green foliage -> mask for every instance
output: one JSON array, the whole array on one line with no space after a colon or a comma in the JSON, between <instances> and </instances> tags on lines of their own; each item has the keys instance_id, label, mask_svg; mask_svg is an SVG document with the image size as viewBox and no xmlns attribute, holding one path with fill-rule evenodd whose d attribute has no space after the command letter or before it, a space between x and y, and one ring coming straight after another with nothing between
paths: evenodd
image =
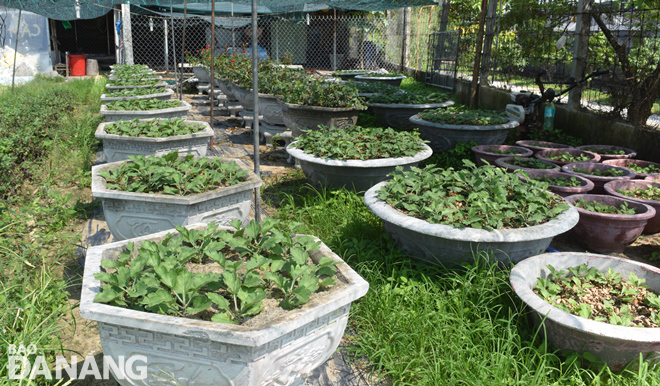
<instances>
[{"instance_id":1,"label":"green foliage","mask_svg":"<svg viewBox=\"0 0 660 386\"><path fill-rule=\"evenodd\" d=\"M575 177L557 177L549 176L540 175L536 176L530 176L535 180L544 182L552 186L573 187L577 187L582 186L582 182Z\"/></svg>"},{"instance_id":2,"label":"green foliage","mask_svg":"<svg viewBox=\"0 0 660 386\"><path fill-rule=\"evenodd\" d=\"M180 158L176 150L161 157L155 156L131 156L129 161L123 163L118 167L101 172L100 176L106 180L107 188L131 192L148 193L155 193L185 196L209 191L238 184L246 179L248 171L241 168L236 162L219 159L202 158L196 159L191 154Z\"/></svg>"},{"instance_id":3,"label":"green foliage","mask_svg":"<svg viewBox=\"0 0 660 386\"><path fill-rule=\"evenodd\" d=\"M151 88L135 88L129 89L111 90L108 94L109 97L124 97L139 96L155 94L164 93L168 90L164 87L153 87Z\"/></svg>"},{"instance_id":4,"label":"green foliage","mask_svg":"<svg viewBox=\"0 0 660 386\"><path fill-rule=\"evenodd\" d=\"M94 297L96 302L137 310L184 317L196 315L204 319L222 323L241 323L247 319L260 313L264 308L263 300L267 298L277 298L281 307L287 310L296 308L308 302L312 294L320 289L335 285L336 263L332 258L322 257L317 263L311 260L309 253L319 249L319 243L311 236L292 236L293 227L267 217L262 224L252 221L242 229L239 221L234 221L235 232L217 230L217 224L213 223L200 230L189 230L183 227L177 227L178 235L170 234L161 242L145 241L136 250L133 242L114 260L102 260L106 272L96 273L95 277L103 283L102 291ZM206 273L194 272L189 269L190 265L216 263L220 269Z\"/></svg>"},{"instance_id":5,"label":"green foliage","mask_svg":"<svg viewBox=\"0 0 660 386\"><path fill-rule=\"evenodd\" d=\"M421 104L442 103L448 101L448 94L437 92L438 93L415 94L403 92L393 92L389 93L385 93L375 94L368 99L372 103L397 104Z\"/></svg>"},{"instance_id":6,"label":"green foliage","mask_svg":"<svg viewBox=\"0 0 660 386\"><path fill-rule=\"evenodd\" d=\"M339 108L351 108L361 110L366 109L363 98L359 97L357 89L344 83L334 82L325 82L310 76L299 76L301 77L295 78L282 89L283 100L287 103L311 106Z\"/></svg>"},{"instance_id":7,"label":"green foliage","mask_svg":"<svg viewBox=\"0 0 660 386\"><path fill-rule=\"evenodd\" d=\"M178 118L170 119L157 119L146 121L135 119L128 121L120 121L106 125L105 128L106 133L117 135L135 137L147 137L154 138L186 135L200 132L204 130L204 126L199 124L184 123L184 119Z\"/></svg>"},{"instance_id":8,"label":"green foliage","mask_svg":"<svg viewBox=\"0 0 660 386\"><path fill-rule=\"evenodd\" d=\"M575 155L569 153L561 150L555 150L557 151L548 152L544 155L544 159L545 158L556 161L563 162L576 162L589 161L594 158L585 153L582 153Z\"/></svg>"},{"instance_id":9,"label":"green foliage","mask_svg":"<svg viewBox=\"0 0 660 386\"><path fill-rule=\"evenodd\" d=\"M388 84L383 82L368 82L350 81L348 85L356 88L360 94L361 93L373 94L375 93L390 94L403 91L401 89Z\"/></svg>"},{"instance_id":10,"label":"green foliage","mask_svg":"<svg viewBox=\"0 0 660 386\"><path fill-rule=\"evenodd\" d=\"M596 176L611 177L625 176L625 171L614 167L608 167L610 168L599 169L593 168L595 169L590 170L586 168L573 168L573 172L578 173Z\"/></svg>"},{"instance_id":11,"label":"green foliage","mask_svg":"<svg viewBox=\"0 0 660 386\"><path fill-rule=\"evenodd\" d=\"M587 146L588 147L584 147L581 149L602 155L625 155L626 151L622 149L620 149L613 147L605 147L595 146L591 147Z\"/></svg>"},{"instance_id":12,"label":"green foliage","mask_svg":"<svg viewBox=\"0 0 660 386\"><path fill-rule=\"evenodd\" d=\"M512 157L514 158L508 161L511 165L518 166L523 168L536 169L552 169L556 166L546 161L543 161L539 159L523 157Z\"/></svg>"},{"instance_id":13,"label":"green foliage","mask_svg":"<svg viewBox=\"0 0 660 386\"><path fill-rule=\"evenodd\" d=\"M365 128L357 126L348 128L330 128L322 126L317 130L307 130L303 136L298 137L294 146L309 154L324 158L343 160L365 160L413 156L423 149L423 142L416 131L409 132L377 127Z\"/></svg>"},{"instance_id":14,"label":"green foliage","mask_svg":"<svg viewBox=\"0 0 660 386\"><path fill-rule=\"evenodd\" d=\"M509 121L504 111L482 110L470 110L462 106L450 106L451 107L424 111L418 114L423 119L434 123L458 125L497 125L506 123Z\"/></svg>"},{"instance_id":15,"label":"green foliage","mask_svg":"<svg viewBox=\"0 0 660 386\"><path fill-rule=\"evenodd\" d=\"M624 195L635 198L647 200L660 200L660 188L648 184L645 188L638 187L634 187L628 190L620 189L619 188L618 192Z\"/></svg>"},{"instance_id":16,"label":"green foliage","mask_svg":"<svg viewBox=\"0 0 660 386\"><path fill-rule=\"evenodd\" d=\"M112 70L112 74L118 77L124 77L137 76L149 74L153 74L153 70L146 65L138 64L131 64L133 65L125 64L115 64Z\"/></svg>"},{"instance_id":17,"label":"green foliage","mask_svg":"<svg viewBox=\"0 0 660 386\"><path fill-rule=\"evenodd\" d=\"M445 169L452 168L457 170L466 168L465 159L473 163L475 162L474 152L470 149L478 144L473 141L465 142L457 143L454 148L443 152L435 152L431 157L424 161L423 160L424 165L436 165L437 167Z\"/></svg>"},{"instance_id":18,"label":"green foliage","mask_svg":"<svg viewBox=\"0 0 660 386\"><path fill-rule=\"evenodd\" d=\"M408 215L436 224L443 224L461 228L466 227L487 229L520 228L545 223L569 208L555 195L542 189L548 186L535 181L530 184L523 182L517 175L489 165L477 167L470 163L465 170L443 169L428 166L423 169L414 167L409 171L405 171L401 168L390 174L389 183L378 191L378 198Z\"/></svg>"},{"instance_id":19,"label":"green foliage","mask_svg":"<svg viewBox=\"0 0 660 386\"><path fill-rule=\"evenodd\" d=\"M653 164L649 164L645 166L632 162L625 164L625 167L634 171L635 173L640 174L660 174L660 168L659 168Z\"/></svg>"},{"instance_id":20,"label":"green foliage","mask_svg":"<svg viewBox=\"0 0 660 386\"><path fill-rule=\"evenodd\" d=\"M180 100L169 100L147 99L136 99L134 100L123 100L111 102L106 105L107 109L113 111L142 111L164 109L184 106Z\"/></svg>"},{"instance_id":21,"label":"green foliage","mask_svg":"<svg viewBox=\"0 0 660 386\"><path fill-rule=\"evenodd\" d=\"M593 212L608 214L632 215L636 213L635 209L629 207L627 202L625 202L619 206L615 206L604 204L598 201L587 201L583 199L579 199L573 204L577 207L588 211Z\"/></svg>"},{"instance_id":22,"label":"green foliage","mask_svg":"<svg viewBox=\"0 0 660 386\"><path fill-rule=\"evenodd\" d=\"M109 86L141 86L154 85L161 81L156 78L151 73L146 75L129 75L120 77L115 75L116 80L110 80L108 83Z\"/></svg>"}]
</instances>

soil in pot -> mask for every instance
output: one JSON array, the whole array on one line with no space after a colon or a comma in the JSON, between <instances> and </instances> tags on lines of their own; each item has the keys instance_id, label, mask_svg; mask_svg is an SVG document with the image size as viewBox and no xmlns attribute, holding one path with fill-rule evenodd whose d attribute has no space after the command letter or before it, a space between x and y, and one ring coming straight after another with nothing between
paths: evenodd
<instances>
[{"instance_id":1,"label":"soil in pot","mask_svg":"<svg viewBox=\"0 0 660 386\"><path fill-rule=\"evenodd\" d=\"M611 145L583 145L576 148L583 150L589 151L601 155L601 161L612 159L625 159L634 158L637 154L635 150L630 149L623 147Z\"/></svg>"},{"instance_id":2,"label":"soil in pot","mask_svg":"<svg viewBox=\"0 0 660 386\"><path fill-rule=\"evenodd\" d=\"M539 151L535 155L536 158L554 163L561 166L571 163L578 162L598 162L601 157L597 154L582 150L567 148L569 149L547 149Z\"/></svg>"},{"instance_id":3,"label":"soil in pot","mask_svg":"<svg viewBox=\"0 0 660 386\"><path fill-rule=\"evenodd\" d=\"M549 149L567 149L572 147L568 145L551 142L544 141L530 140L520 140L516 141L516 145L522 146L531 149L536 152Z\"/></svg>"},{"instance_id":4,"label":"soil in pot","mask_svg":"<svg viewBox=\"0 0 660 386\"><path fill-rule=\"evenodd\" d=\"M578 223L571 231L575 238L590 250L600 253L608 253L623 252L627 246L633 243L641 234L648 221L655 216L655 209L648 205L607 195L585 194L578 194L565 198L569 203L575 206L580 214L580 219Z\"/></svg>"},{"instance_id":5,"label":"soil in pot","mask_svg":"<svg viewBox=\"0 0 660 386\"><path fill-rule=\"evenodd\" d=\"M566 173L579 175L588 179L594 183L594 190L590 193L597 194L601 194L606 193L604 189L604 184L610 181L619 180L631 179L635 177L635 173L629 169L600 163L586 162L565 164L561 169Z\"/></svg>"},{"instance_id":6,"label":"soil in pot","mask_svg":"<svg viewBox=\"0 0 660 386\"><path fill-rule=\"evenodd\" d=\"M495 164L500 167L507 169L507 171L512 172L516 170L539 170L560 171L560 167L550 162L534 158L514 157L503 157L495 160Z\"/></svg>"},{"instance_id":7,"label":"soil in pot","mask_svg":"<svg viewBox=\"0 0 660 386\"><path fill-rule=\"evenodd\" d=\"M496 159L504 157L516 157L527 158L533 156L533 151L524 147L504 145L478 145L471 148L475 156L477 166L481 166L486 163L494 165Z\"/></svg>"},{"instance_id":8,"label":"soil in pot","mask_svg":"<svg viewBox=\"0 0 660 386\"><path fill-rule=\"evenodd\" d=\"M607 193L620 198L642 203L652 206L656 211L656 215L649 220L644 230L644 234L654 234L660 232L660 182L655 182L640 180L609 181L604 187Z\"/></svg>"},{"instance_id":9,"label":"soil in pot","mask_svg":"<svg viewBox=\"0 0 660 386\"><path fill-rule=\"evenodd\" d=\"M566 173L556 171L538 170L527 170L526 172L529 177L535 180L550 184L547 189L563 197L566 197L575 194L585 194L592 190L594 186L593 182L583 177Z\"/></svg>"},{"instance_id":10,"label":"soil in pot","mask_svg":"<svg viewBox=\"0 0 660 386\"><path fill-rule=\"evenodd\" d=\"M614 166L618 166L627 168L635 172L637 179L644 179L649 176L660 176L660 164L648 161L633 159L611 159L602 161L602 163Z\"/></svg>"}]
</instances>

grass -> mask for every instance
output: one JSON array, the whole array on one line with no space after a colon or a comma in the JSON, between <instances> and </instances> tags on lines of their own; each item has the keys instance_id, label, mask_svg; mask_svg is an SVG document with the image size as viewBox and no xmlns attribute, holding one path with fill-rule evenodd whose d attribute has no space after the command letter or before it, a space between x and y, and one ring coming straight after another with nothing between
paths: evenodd
<instances>
[{"instance_id":1,"label":"grass","mask_svg":"<svg viewBox=\"0 0 660 386\"><path fill-rule=\"evenodd\" d=\"M589 362L589 357L555 352L545 341L543 332L528 320L526 311L508 284L508 268L499 268L478 258L475 265L452 271L436 267L415 265L410 259L398 250L383 228L381 221L368 210L361 195L345 190L319 190L307 185L301 173L297 171L270 184L264 190L264 198L275 210L275 218L302 223L301 232L317 235L335 252L370 283L370 290L351 310L348 332L354 345L349 348L355 355L368 358L372 370L397 385L480 385L501 384L512 385L571 384L575 385L600 384L635 385L658 384L660 369L645 362L614 375L607 367Z\"/></svg>"}]
</instances>

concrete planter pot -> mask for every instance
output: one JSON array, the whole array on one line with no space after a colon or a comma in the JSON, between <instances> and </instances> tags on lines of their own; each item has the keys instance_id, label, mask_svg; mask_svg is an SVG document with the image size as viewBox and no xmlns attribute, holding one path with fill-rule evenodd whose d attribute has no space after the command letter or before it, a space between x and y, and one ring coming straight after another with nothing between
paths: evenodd
<instances>
[{"instance_id":1,"label":"concrete planter pot","mask_svg":"<svg viewBox=\"0 0 660 386\"><path fill-rule=\"evenodd\" d=\"M601 161L613 159L627 159L634 158L637 154L635 150L630 149L623 147L611 145L586 145L577 147L578 149L587 150L599 154L601 157ZM599 153L597 149L610 149L622 150L626 153L622 155L616 155Z\"/></svg>"},{"instance_id":2,"label":"concrete planter pot","mask_svg":"<svg viewBox=\"0 0 660 386\"><path fill-rule=\"evenodd\" d=\"M591 191L594 186L593 182L583 177L569 174L557 171L550 171L540 170L526 170L526 173L531 177L544 176L554 178L577 178L581 183L581 185L576 187L567 186L549 185L548 190L563 197L567 197L576 194L585 194ZM528 180L520 176L523 180L527 181Z\"/></svg>"},{"instance_id":3,"label":"concrete planter pot","mask_svg":"<svg viewBox=\"0 0 660 386\"><path fill-rule=\"evenodd\" d=\"M227 80L219 79L217 79L218 88L222 93L223 94L227 96L228 100L237 100L234 94L231 82Z\"/></svg>"},{"instance_id":4,"label":"concrete planter pot","mask_svg":"<svg viewBox=\"0 0 660 386\"><path fill-rule=\"evenodd\" d=\"M400 76L385 77L379 76L370 76L367 74L365 75L356 75L354 78L355 81L370 82L379 82L387 84L396 87L400 87L401 83L403 79L408 78L402 75Z\"/></svg>"},{"instance_id":5,"label":"concrete planter pot","mask_svg":"<svg viewBox=\"0 0 660 386\"><path fill-rule=\"evenodd\" d=\"M205 66L200 65L196 65L192 67L194 76L197 78L200 83L210 83L210 74L209 69Z\"/></svg>"},{"instance_id":6,"label":"concrete planter pot","mask_svg":"<svg viewBox=\"0 0 660 386\"><path fill-rule=\"evenodd\" d=\"M337 73L333 73L332 76L337 77L343 80L354 80L356 76L360 75L364 75L369 73L373 71L369 70L354 70L356 71Z\"/></svg>"},{"instance_id":7,"label":"concrete planter pot","mask_svg":"<svg viewBox=\"0 0 660 386\"><path fill-rule=\"evenodd\" d=\"M239 160L234 159L226 161L234 161L242 168L249 171L248 177L245 181L233 186L202 193L186 196L176 196L163 194L137 193L107 189L105 180L98 174L102 171L118 167L123 161L93 166L92 171L92 197L101 199L103 207L105 220L115 240L123 240L141 236L173 228L178 225L186 225L194 223L205 223L216 222L222 225L229 225L232 220L238 219L245 223L249 214L252 195L252 190L261 186L262 182L260 178L250 171L249 167Z\"/></svg>"},{"instance_id":8,"label":"concrete planter pot","mask_svg":"<svg viewBox=\"0 0 660 386\"><path fill-rule=\"evenodd\" d=\"M180 155L192 154L198 157L205 157L211 140L214 135L214 131L207 122L187 120L184 123L200 125L200 132L191 134L166 137L134 137L109 134L105 131L106 126L111 122L104 122L98 125L95 137L103 141L103 151L107 162L113 162L127 160L129 156L139 155L162 154L177 150Z\"/></svg>"},{"instance_id":9,"label":"concrete planter pot","mask_svg":"<svg viewBox=\"0 0 660 386\"><path fill-rule=\"evenodd\" d=\"M383 181L365 192L365 202L371 211L383 220L385 229L395 241L399 249L421 262L435 264L439 263L451 266L473 261L476 254L482 250L492 252L495 259L502 262L517 261L542 252L547 248L554 237L567 231L577 224L579 217L577 210L572 207L555 218L543 224L519 229L501 229L490 231L482 229L466 228L460 229L449 225L435 224L409 216L395 209L377 197L377 191L388 183Z\"/></svg>"},{"instance_id":10,"label":"concrete planter pot","mask_svg":"<svg viewBox=\"0 0 660 386\"><path fill-rule=\"evenodd\" d=\"M590 250L600 253L607 253L622 252L640 236L648 221L655 216L655 209L648 205L607 195L587 194L578 194L565 198L573 206L577 200L583 199L588 202L596 201L606 205L619 206L626 202L630 208L634 208L636 213L632 215L618 214L608 214L588 211L577 207L581 219L571 232L579 242L583 244Z\"/></svg>"},{"instance_id":11,"label":"concrete planter pot","mask_svg":"<svg viewBox=\"0 0 660 386\"><path fill-rule=\"evenodd\" d=\"M177 107L163 109L149 110L109 110L105 104L101 106L101 114L105 116L106 122L111 122L123 120L158 118L186 118L189 110L193 107L187 101L180 101L181 105Z\"/></svg>"},{"instance_id":12,"label":"concrete planter pot","mask_svg":"<svg viewBox=\"0 0 660 386\"><path fill-rule=\"evenodd\" d=\"M307 179L314 185L336 189L344 187L353 188L357 191L365 191L374 185L386 179L388 174L398 166L402 166L406 170L432 155L432 149L424 144L424 149L411 157L388 158L369 160L338 160L318 157L293 147L294 142L285 148L289 155L297 159Z\"/></svg>"},{"instance_id":13,"label":"concrete planter pot","mask_svg":"<svg viewBox=\"0 0 660 386\"><path fill-rule=\"evenodd\" d=\"M94 297L101 289L99 281L93 277L95 273L101 272L101 260L115 258L128 242L161 241L172 230L130 240L90 248L87 253L81 296L80 311L82 317L97 321L104 355L109 355L119 364L118 356L142 355L146 357L147 378L143 380L127 379L129 372L113 375L122 386L140 384L149 385L162 384L163 379L172 379L176 385L284 385L299 384L301 378L326 361L338 347L347 323L351 303L366 294L370 285L356 273L323 243L310 256L315 262L326 256L337 262L337 276L339 285L321 293L303 306L253 326L232 325L137 311L93 302Z\"/></svg>"},{"instance_id":14,"label":"concrete planter pot","mask_svg":"<svg viewBox=\"0 0 660 386\"><path fill-rule=\"evenodd\" d=\"M166 89L166 91L162 93L149 94L137 96L132 96L114 97L110 96L113 94L105 94L101 95L101 102L109 102L123 100L148 99L169 100L174 93L173 89Z\"/></svg>"},{"instance_id":15,"label":"concrete planter pot","mask_svg":"<svg viewBox=\"0 0 660 386\"><path fill-rule=\"evenodd\" d=\"M130 86L113 86L109 84L106 84L106 89L111 90L133 89L141 88L166 87L167 83L163 81L161 81L153 85Z\"/></svg>"},{"instance_id":16,"label":"concrete planter pot","mask_svg":"<svg viewBox=\"0 0 660 386\"><path fill-rule=\"evenodd\" d=\"M659 169L660 169L660 163L656 163L648 161L633 159L612 159L601 162L604 164L615 166L623 167L633 170L628 165L636 165L642 167L647 167L651 165ZM640 179L644 179L650 176L660 176L660 173L651 173L651 174L635 172L636 174L635 178Z\"/></svg>"},{"instance_id":17,"label":"concrete planter pot","mask_svg":"<svg viewBox=\"0 0 660 386\"><path fill-rule=\"evenodd\" d=\"M604 186L604 188L607 193L613 196L623 199L641 203L654 207L656 214L653 218L649 219L647 224L644 229L643 233L648 234L654 234L660 232L660 200L649 200L630 197L617 192L621 189L625 191L633 189L648 189L648 187L660 188L660 182L655 182L640 180L620 180L608 182Z\"/></svg>"},{"instance_id":18,"label":"concrete planter pot","mask_svg":"<svg viewBox=\"0 0 660 386\"><path fill-rule=\"evenodd\" d=\"M381 126L409 130L416 128L410 121L410 117L417 114L422 111L428 109L446 108L453 105L454 101L447 101L442 103L420 104L393 104L373 103L369 104L377 121Z\"/></svg>"},{"instance_id":19,"label":"concrete planter pot","mask_svg":"<svg viewBox=\"0 0 660 386\"><path fill-rule=\"evenodd\" d=\"M149 80L162 80L163 78L162 76L158 76L154 74L153 76L143 78L142 80L146 81ZM109 81L114 81L118 80L118 79L112 72L108 78Z\"/></svg>"},{"instance_id":20,"label":"concrete planter pot","mask_svg":"<svg viewBox=\"0 0 660 386\"><path fill-rule=\"evenodd\" d=\"M567 149L572 148L571 146L552 142L541 141L531 140L520 140L516 141L516 145L528 148L536 152L543 150L550 149Z\"/></svg>"},{"instance_id":21,"label":"concrete planter pot","mask_svg":"<svg viewBox=\"0 0 660 386\"><path fill-rule=\"evenodd\" d=\"M284 124L291 130L294 137L301 135L304 130L316 130L320 124L329 127L343 128L355 126L360 110L352 108L336 108L291 104L280 101Z\"/></svg>"},{"instance_id":22,"label":"concrete planter pot","mask_svg":"<svg viewBox=\"0 0 660 386\"><path fill-rule=\"evenodd\" d=\"M527 158L533 156L533 151L523 147L504 145L478 145L471 148L475 156L477 166L481 166L487 163L493 165L496 159L506 157L514 157ZM511 153L504 154L492 152L494 148L503 151L516 151L515 155Z\"/></svg>"},{"instance_id":23,"label":"concrete planter pot","mask_svg":"<svg viewBox=\"0 0 660 386\"><path fill-rule=\"evenodd\" d=\"M553 171L558 172L561 170L559 166L547 161L541 160L537 160L548 166L551 168L545 169L541 169L529 168L518 166L513 164L514 157L508 156L510 157L503 157L495 159L495 163L497 166L505 168L509 172L519 171L518 170L527 172L540 170L547 171Z\"/></svg>"},{"instance_id":24,"label":"concrete planter pot","mask_svg":"<svg viewBox=\"0 0 660 386\"><path fill-rule=\"evenodd\" d=\"M542 322L548 340L555 348L575 351L581 353L588 352L607 363L612 371L620 371L628 363L637 359L642 352L647 360L656 357L660 346L660 329L618 326L579 317L554 307L532 291L538 279L551 275L547 265L551 265L558 270L563 270L583 264L597 269L603 273L611 269L626 278L632 273L645 280L652 292L660 292L659 269L650 265L618 257L576 252L560 252L543 254L531 257L517 264L512 270L510 276L510 284L517 295L532 311L532 316L538 325Z\"/></svg>"},{"instance_id":25,"label":"concrete planter pot","mask_svg":"<svg viewBox=\"0 0 660 386\"><path fill-rule=\"evenodd\" d=\"M561 166L574 162L575 161L570 161L566 162L555 160L547 157L559 154L569 154L572 156L577 156L584 155L588 156L591 160L583 162L597 162L600 160L600 156L598 154L587 151L571 148L566 149L548 149L542 150L536 153L535 158L550 162L555 164Z\"/></svg>"},{"instance_id":26,"label":"concrete planter pot","mask_svg":"<svg viewBox=\"0 0 660 386\"><path fill-rule=\"evenodd\" d=\"M259 113L269 125L284 125L284 121L282 115L282 107L275 95L258 93L259 103ZM239 102L246 109L252 111L254 110L254 104L253 91L234 85L234 93Z\"/></svg>"},{"instance_id":27,"label":"concrete planter pot","mask_svg":"<svg viewBox=\"0 0 660 386\"><path fill-rule=\"evenodd\" d=\"M448 150L454 148L457 143L473 141L480 145L499 145L503 144L507 136L509 129L517 127L520 123L512 120L507 123L499 125L484 126L466 125L452 125L436 123L421 119L418 114L409 118L411 123L414 127L418 127L422 138L430 141L430 145L434 152L438 152Z\"/></svg>"},{"instance_id":28,"label":"concrete planter pot","mask_svg":"<svg viewBox=\"0 0 660 386\"><path fill-rule=\"evenodd\" d=\"M631 170L626 168L599 163L585 162L578 162L576 163L572 163L562 166L562 171L571 174L581 176L590 180L594 183L594 190L590 193L597 194L602 194L606 193L604 189L604 184L611 181L618 180L626 180L635 178L635 173ZM611 177L605 176L595 176L590 174L573 172L575 168L580 169L585 169L589 171L598 170L604 170L613 168L625 171L624 172L624 176Z\"/></svg>"}]
</instances>

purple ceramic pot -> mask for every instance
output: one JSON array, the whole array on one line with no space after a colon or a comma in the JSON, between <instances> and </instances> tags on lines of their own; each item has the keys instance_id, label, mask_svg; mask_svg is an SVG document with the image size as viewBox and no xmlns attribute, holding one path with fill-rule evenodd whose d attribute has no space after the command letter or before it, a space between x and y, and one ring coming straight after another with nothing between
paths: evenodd
<instances>
[{"instance_id":1,"label":"purple ceramic pot","mask_svg":"<svg viewBox=\"0 0 660 386\"><path fill-rule=\"evenodd\" d=\"M636 174L636 179L644 179L649 176L656 176L660 177L660 172L656 173L642 173L635 170L634 169L635 166L644 167L648 167L652 165L660 170L660 164L648 161L633 159L612 159L601 162L605 164L616 166L623 167L633 170Z\"/></svg>"},{"instance_id":2,"label":"purple ceramic pot","mask_svg":"<svg viewBox=\"0 0 660 386\"><path fill-rule=\"evenodd\" d=\"M535 157L561 166L565 165L569 163L578 162L597 162L600 160L600 156L598 154L594 153L573 148L568 148L566 149L550 149L542 150L536 153ZM562 154L568 154L572 156L579 156L584 155L590 158L588 161L563 161L552 159L552 155L559 155Z\"/></svg>"},{"instance_id":3,"label":"purple ceramic pot","mask_svg":"<svg viewBox=\"0 0 660 386\"><path fill-rule=\"evenodd\" d=\"M532 178L536 177L563 178L575 178L581 182L581 186L567 186L549 185L548 190L557 194L563 197L567 197L576 194L585 194L592 190L594 186L593 182L583 177L566 173L556 171L536 170L530 170L526 172ZM527 181L527 179L520 177L525 181Z\"/></svg>"},{"instance_id":4,"label":"purple ceramic pot","mask_svg":"<svg viewBox=\"0 0 660 386\"><path fill-rule=\"evenodd\" d=\"M578 162L576 163L572 163L562 166L561 170L567 173L581 176L590 180L594 183L594 188L591 193L594 194L602 194L606 192L603 187L605 183L615 180L623 180L635 178L635 173L631 170L626 168L603 164L602 163L584 162ZM623 170L624 174L623 176L598 176L587 173L575 172L574 169L585 169L590 172L596 170L618 169Z\"/></svg>"},{"instance_id":5,"label":"purple ceramic pot","mask_svg":"<svg viewBox=\"0 0 660 386\"><path fill-rule=\"evenodd\" d=\"M533 156L533 151L525 147L504 145L478 145L471 148L475 156L477 165L481 166L486 163L494 165L496 159L504 157L518 157L525 158ZM497 153L498 150L507 153ZM510 151L515 151L515 153L508 153Z\"/></svg>"},{"instance_id":6,"label":"purple ceramic pot","mask_svg":"<svg viewBox=\"0 0 660 386\"><path fill-rule=\"evenodd\" d=\"M577 147L579 149L593 152L601 156L601 161L612 159L626 159L633 158L638 154L634 150L623 147L611 145L586 145ZM607 149L623 150L626 154L606 154L602 153Z\"/></svg>"},{"instance_id":7,"label":"purple ceramic pot","mask_svg":"<svg viewBox=\"0 0 660 386\"><path fill-rule=\"evenodd\" d=\"M508 172L512 172L516 170L521 170L528 171L535 170L560 171L560 167L550 162L531 158L521 158L524 159L532 160L543 163L544 165L548 165L548 169L541 169L516 165L512 163L515 157L503 157L495 160L495 164L500 167L506 168Z\"/></svg>"},{"instance_id":8,"label":"purple ceramic pot","mask_svg":"<svg viewBox=\"0 0 660 386\"><path fill-rule=\"evenodd\" d=\"M660 188L660 182L654 182L642 180L619 180L609 182L604 185L604 188L607 193L616 197L649 205L653 207L656 211L656 215L649 220L644 230L644 234L654 234L660 232L660 200L650 200L632 197L623 194L618 192L621 189L625 191L635 189L648 189L649 186L656 188Z\"/></svg>"},{"instance_id":9,"label":"purple ceramic pot","mask_svg":"<svg viewBox=\"0 0 660 386\"><path fill-rule=\"evenodd\" d=\"M516 145L522 146L531 149L535 152L548 149L563 149L572 148L572 146L556 143L544 141L530 140L520 140L516 141Z\"/></svg>"}]
</instances>

